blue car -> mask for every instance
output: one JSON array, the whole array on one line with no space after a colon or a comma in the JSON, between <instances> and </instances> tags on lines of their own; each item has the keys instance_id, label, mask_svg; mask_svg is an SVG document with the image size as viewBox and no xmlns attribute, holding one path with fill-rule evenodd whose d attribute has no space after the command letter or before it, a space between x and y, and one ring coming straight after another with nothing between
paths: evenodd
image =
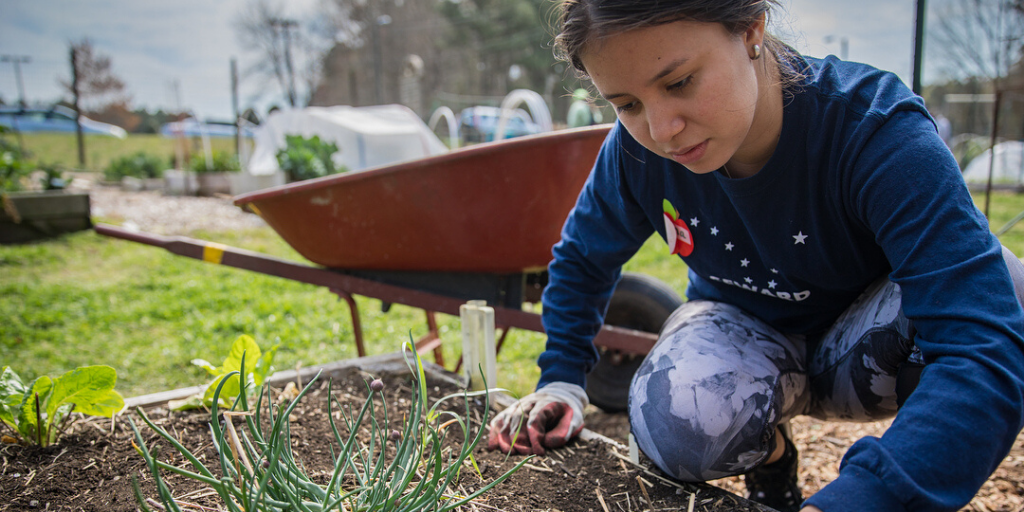
<instances>
[{"instance_id":1,"label":"blue car","mask_svg":"<svg viewBox=\"0 0 1024 512\"><path fill-rule=\"evenodd\" d=\"M460 113L460 135L465 142L486 142L493 141L501 113L501 109L497 107L485 106L477 106L464 109ZM507 122L504 137L506 139L526 135L541 133L541 127L533 122L528 114L523 109L514 109Z\"/></svg>"},{"instance_id":2,"label":"blue car","mask_svg":"<svg viewBox=\"0 0 1024 512\"><path fill-rule=\"evenodd\" d=\"M203 136L216 137L235 137L236 129L233 123L225 122L209 121L201 123L194 118L186 118L184 120L165 124L161 129L161 134L166 137L176 137L180 136L189 137L199 137ZM254 137L254 130L248 126L242 126L242 136L246 138L250 138Z\"/></svg>"},{"instance_id":3,"label":"blue car","mask_svg":"<svg viewBox=\"0 0 1024 512\"><path fill-rule=\"evenodd\" d=\"M11 107L0 107L0 125L23 133L38 132L76 132L75 111L62 106L56 106L50 109ZM128 134L122 127L96 121L81 115L80 122L84 133L108 135L123 139Z\"/></svg>"}]
</instances>

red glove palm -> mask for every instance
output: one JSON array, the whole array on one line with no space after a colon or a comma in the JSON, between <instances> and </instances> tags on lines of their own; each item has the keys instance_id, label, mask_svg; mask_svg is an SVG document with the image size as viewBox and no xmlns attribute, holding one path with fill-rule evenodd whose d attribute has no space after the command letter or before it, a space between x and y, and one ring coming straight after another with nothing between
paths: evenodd
<instances>
[{"instance_id":1,"label":"red glove palm","mask_svg":"<svg viewBox=\"0 0 1024 512\"><path fill-rule=\"evenodd\" d=\"M560 448L583 429L583 410L589 401L582 387L574 384L556 382L548 385L518 401L497 415L490 424L488 450L499 449L504 452L514 451L519 454L531 454L544 455L545 449Z\"/></svg>"}]
</instances>

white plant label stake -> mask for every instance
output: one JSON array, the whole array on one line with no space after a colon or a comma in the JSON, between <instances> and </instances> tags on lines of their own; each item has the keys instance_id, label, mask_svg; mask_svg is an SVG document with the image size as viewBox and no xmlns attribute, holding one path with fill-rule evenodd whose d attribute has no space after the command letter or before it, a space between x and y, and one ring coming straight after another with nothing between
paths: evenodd
<instances>
[{"instance_id":1,"label":"white plant label stake","mask_svg":"<svg viewBox=\"0 0 1024 512\"><path fill-rule=\"evenodd\" d=\"M486 301L474 300L460 306L463 345L462 354L463 370L468 379L470 390L484 390L484 383L480 373L481 364L488 385L495 386L497 380L496 369L495 324L493 308L486 306Z\"/></svg>"},{"instance_id":2,"label":"white plant label stake","mask_svg":"<svg viewBox=\"0 0 1024 512\"><path fill-rule=\"evenodd\" d=\"M632 463L638 466L640 462L639 457L639 450L634 437L631 432L628 436L628 442L629 458Z\"/></svg>"}]
</instances>

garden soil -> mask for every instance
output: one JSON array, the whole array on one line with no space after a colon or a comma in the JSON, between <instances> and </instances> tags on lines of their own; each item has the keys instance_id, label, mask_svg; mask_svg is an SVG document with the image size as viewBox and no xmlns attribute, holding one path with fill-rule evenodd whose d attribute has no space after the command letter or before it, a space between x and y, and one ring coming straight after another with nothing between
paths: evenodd
<instances>
[{"instance_id":1,"label":"garden soil","mask_svg":"<svg viewBox=\"0 0 1024 512\"><path fill-rule=\"evenodd\" d=\"M131 447L127 422L94 421L80 422L61 444L44 450L13 445L0 446L0 512L27 510L136 510L128 479L145 468L143 462ZM96 186L90 192L94 213L123 220L145 231L186 235L197 229L229 230L262 225L260 218L242 213L225 198L171 198L155 193L134 193ZM582 504L580 509L570 509L568 505L554 505L553 509L604 512L596 496L597 480L610 512L639 512L636 497L635 476L643 476L668 497L680 496L688 500L686 491L678 495L658 480L630 469L630 478L620 482L628 491L612 491L611 477L621 465L615 462L585 472L561 459L568 458L571 464L578 464L567 450L535 460L535 466L553 471L525 469L510 482L503 482L489 498L495 502L507 500L495 494L522 481L539 488L531 479L548 478L557 483L557 490L572 489L568 484L595 474L595 483L564 500ZM837 477L840 457L858 438L882 435L890 422L864 424L825 422L800 417L791 423L794 440L800 452L799 476L805 497L812 494ZM1024 512L1024 434L1020 435L1004 461L965 508L964 512ZM182 422L177 432L196 442L209 441L208 416L154 411L154 418L173 423ZM586 427L625 444L629 424L622 414L606 414L588 407ZM302 407L294 426L298 454L320 449L306 444L331 438L323 429L324 418L307 420ZM175 488L177 497L197 502L212 501L203 488L185 489L184 481ZM735 477L711 482L716 486L738 495L745 493L741 478ZM483 476L493 478L508 465L500 460L489 462L483 458L496 455L477 451L476 456L490 465ZM577 441L569 447L579 454L601 453L588 444ZM708 510L718 499L706 504L704 497L695 504L695 510ZM488 512L493 503L481 504L475 512ZM564 464L576 477L570 477L556 462ZM150 481L149 485L146 496L153 496ZM216 218L216 226L207 224Z\"/></svg>"},{"instance_id":2,"label":"garden soil","mask_svg":"<svg viewBox=\"0 0 1024 512\"><path fill-rule=\"evenodd\" d=\"M712 486L679 485L663 479L657 471L628 463L626 451L604 441L576 439L566 447L536 458L462 510L476 512L500 511L627 512L650 510L687 510L693 500L693 510L752 512L765 509ZM10 444L0 448L0 511L66 510L71 511L136 511L137 505L130 481L138 477L145 496L158 503L155 487L142 458L132 446L131 430L125 417L116 420L83 420L59 444L44 449ZM327 415L327 382L321 382L303 398L290 419L293 452L315 482L325 483L334 467L332 452L338 451ZM152 409L147 416L182 442L218 475L217 455L211 443L208 412L169 412L165 409ZM486 451L484 439L473 453L484 480L467 465L456 487L448 489L454 493L469 493L495 479L524 458ZM163 477L185 510L226 510L216 494L204 484L171 474ZM413 381L394 376L386 380L385 393L392 429L401 429L398 419L410 411ZM342 403L358 409L368 396L364 377L357 374L343 381L332 382L333 395ZM189 464L139 418L134 411L127 414L137 423L148 448L160 445L159 460L185 468ZM468 415L464 399L447 400L448 408L471 420L473 432L480 428L483 410L482 399L470 399ZM446 380L429 381L430 401L460 390ZM607 417L603 421L612 436L622 434L623 420ZM244 430L242 421L236 420L236 427ZM450 436L460 443L461 433Z\"/></svg>"},{"instance_id":3,"label":"garden soil","mask_svg":"<svg viewBox=\"0 0 1024 512\"><path fill-rule=\"evenodd\" d=\"M624 460L627 451L602 442L576 440L567 447L534 459L527 466L482 497L472 512L549 510L567 512L615 512L688 510L690 495L694 495L694 511L753 511L758 509L735 497L745 491L740 477L717 480L709 486L674 485L660 479L657 469L640 469ZM115 421L95 419L80 421L58 445L44 449L14 445L0 446L0 512L48 510L89 511L136 511L130 480L139 477L147 498L157 498L142 458L132 449L130 429L125 418ZM791 426L800 454L800 478L805 497L811 495L837 476L839 459L853 442L866 435L881 435L889 423L854 424L798 419ZM326 413L327 388L317 388L301 401L290 424L296 457L321 479L331 468L332 435ZM1008 456L964 511L979 512L1018 512L1024 510L1024 435L1020 436ZM149 411L150 418L184 441L207 462L217 459L210 443L208 412L172 412L157 408ZM629 425L624 415L604 413L588 407L587 427L617 442L626 443ZM169 478L175 496L182 501L213 510L225 510L208 488L182 478ZM487 483L522 459L477 448L474 453ZM385 391L393 419L408 411L411 394L410 381L390 379ZM344 382L334 381L334 395L343 402L361 404L367 395L363 377ZM183 465L181 457L171 457L172 450L138 419L136 413L131 413L149 446L161 444L161 459ZM453 390L450 383L433 381L429 388L432 400ZM483 484L466 470L461 481L465 491ZM475 403L469 415L477 429L483 407ZM653 508L642 501L641 481L653 502ZM455 412L464 413L460 400L455 400Z\"/></svg>"}]
</instances>

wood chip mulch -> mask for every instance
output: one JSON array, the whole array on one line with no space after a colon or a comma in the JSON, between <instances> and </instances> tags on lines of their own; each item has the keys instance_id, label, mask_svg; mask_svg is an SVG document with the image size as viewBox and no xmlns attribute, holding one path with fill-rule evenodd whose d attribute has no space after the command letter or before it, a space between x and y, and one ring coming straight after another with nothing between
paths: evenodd
<instances>
[{"instance_id":1,"label":"wood chip mulch","mask_svg":"<svg viewBox=\"0 0 1024 512\"><path fill-rule=\"evenodd\" d=\"M804 496L809 497L837 477L840 462L847 449L855 442L865 436L881 437L892 421L859 424L855 423L825 422L811 418L802 417L791 421L792 433L800 455L799 474ZM1024 433L1022 431L1008 455L970 503L961 510L965 512L1024 512ZM621 442L625 443L628 435L628 421L624 415L608 415L593 407L588 407L586 421L589 428ZM745 496L745 487L740 477L731 477L710 482L716 486L740 496Z\"/></svg>"}]
</instances>

